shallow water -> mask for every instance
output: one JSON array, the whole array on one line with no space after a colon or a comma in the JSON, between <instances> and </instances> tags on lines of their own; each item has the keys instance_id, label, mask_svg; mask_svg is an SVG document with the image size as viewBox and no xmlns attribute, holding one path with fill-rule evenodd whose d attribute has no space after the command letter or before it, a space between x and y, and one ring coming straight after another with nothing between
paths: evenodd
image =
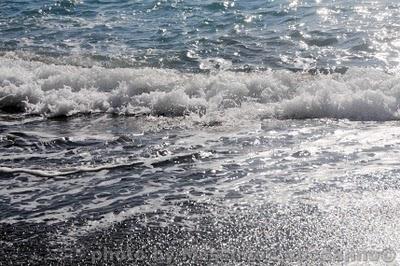
<instances>
[{"instance_id":1,"label":"shallow water","mask_svg":"<svg viewBox=\"0 0 400 266\"><path fill-rule=\"evenodd\" d=\"M188 264L247 265L251 264L304 265L363 263L382 265L397 264L400 239L398 221L399 212L399 116L400 94L398 67L398 23L399 5L393 1L193 1L1 1L0 9L0 264L116 264L184 265Z\"/></svg>"},{"instance_id":2,"label":"shallow water","mask_svg":"<svg viewBox=\"0 0 400 266\"><path fill-rule=\"evenodd\" d=\"M101 114L66 118L41 120L26 118L23 124L12 121L2 129L1 154L1 200L4 261L72 263L90 264L118 261L105 257L108 251L139 252L133 259L122 259L123 263L205 263L227 264L270 263L284 264L299 263L338 263L352 259L353 254L379 252L379 262L391 261L398 247L397 219L398 215L398 177L399 141L398 122L355 122L329 119L295 120L262 119L228 125L221 124L209 125L191 121L187 118L122 117ZM15 247L26 251L23 256L13 257ZM50 246L35 241L52 242Z\"/></svg>"}]
</instances>

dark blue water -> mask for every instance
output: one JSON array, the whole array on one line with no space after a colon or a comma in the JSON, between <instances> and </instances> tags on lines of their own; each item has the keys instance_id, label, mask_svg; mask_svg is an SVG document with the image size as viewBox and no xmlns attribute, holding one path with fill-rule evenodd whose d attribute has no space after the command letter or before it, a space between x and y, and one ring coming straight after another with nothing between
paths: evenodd
<instances>
[{"instance_id":1,"label":"dark blue water","mask_svg":"<svg viewBox=\"0 0 400 266\"><path fill-rule=\"evenodd\" d=\"M63 0L59 1L13 1L3 0L0 4L0 51L27 52L30 57L59 56L77 57L75 64L88 64L84 58L88 58L107 66L151 66L195 70L218 65L222 67L235 69L280 68L302 69L348 67L353 66L373 66L391 70L397 67L400 47L398 38L400 9L397 1L335 1L321 0L231 1L92 1Z\"/></svg>"}]
</instances>

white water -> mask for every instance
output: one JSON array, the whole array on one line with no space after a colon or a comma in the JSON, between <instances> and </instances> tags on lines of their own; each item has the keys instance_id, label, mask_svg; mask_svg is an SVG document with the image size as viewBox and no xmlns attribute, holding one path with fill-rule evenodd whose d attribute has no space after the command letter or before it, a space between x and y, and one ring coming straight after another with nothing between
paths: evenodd
<instances>
[{"instance_id":1,"label":"white water","mask_svg":"<svg viewBox=\"0 0 400 266\"><path fill-rule=\"evenodd\" d=\"M400 89L400 76L373 69L350 69L344 74L314 75L284 71L268 71L249 73L238 73L226 71L214 72L210 74L198 74L182 73L173 70L145 68L141 69L116 68L110 69L99 67L84 68L75 66L55 65L2 57L0 61L0 108L22 109L26 114L38 114L50 117L55 116L68 116L80 113L152 114L166 116L178 116L193 113L209 117L217 114L228 119L231 112L246 114L246 120L249 114L253 117L294 119L317 118L346 118L352 120L377 120L382 121L399 119Z\"/></svg>"}]
</instances>

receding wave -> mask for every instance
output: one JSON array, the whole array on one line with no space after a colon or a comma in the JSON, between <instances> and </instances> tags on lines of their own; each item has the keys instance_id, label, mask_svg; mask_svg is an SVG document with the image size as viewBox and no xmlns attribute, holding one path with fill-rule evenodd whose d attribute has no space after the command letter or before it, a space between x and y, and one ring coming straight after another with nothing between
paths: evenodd
<instances>
[{"instance_id":1,"label":"receding wave","mask_svg":"<svg viewBox=\"0 0 400 266\"><path fill-rule=\"evenodd\" d=\"M89 68L66 65L56 65L2 57L0 61L0 109L4 112L21 112L32 115L40 115L48 117L69 116L76 114L101 113L126 114L144 114L160 116L180 116L191 114L205 115L218 113L223 115L232 110L242 111L257 116L284 119L333 118L357 120L396 120L400 118L399 112L400 94L400 76L373 69L352 68L344 74L317 74L295 73L283 70L242 73L223 71L210 74L198 73L186 73L165 69L140 68L142 69L93 67Z\"/></svg>"}]
</instances>

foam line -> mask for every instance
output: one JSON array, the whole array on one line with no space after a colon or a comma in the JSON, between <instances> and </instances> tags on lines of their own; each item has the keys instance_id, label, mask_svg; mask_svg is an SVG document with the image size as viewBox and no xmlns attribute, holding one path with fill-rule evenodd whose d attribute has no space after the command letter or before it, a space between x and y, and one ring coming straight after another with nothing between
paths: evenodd
<instances>
[{"instance_id":1,"label":"foam line","mask_svg":"<svg viewBox=\"0 0 400 266\"><path fill-rule=\"evenodd\" d=\"M376 120L383 121L399 119L400 94L399 75L389 74L379 70L354 68L343 74L321 74L295 73L283 70L242 73L223 71L212 74L201 74L183 73L173 70L145 68L138 69L120 68L109 69L100 67L86 68L68 65L54 65L0 57L0 109L4 112L21 112L49 117L70 116L77 114L108 113L129 115L134 114L148 114L158 116L183 116L189 114L208 115L219 114L229 119L231 110L242 111L248 114L248 105L252 106L252 115L263 117L272 117L282 119L331 118L358 120Z\"/></svg>"}]
</instances>

